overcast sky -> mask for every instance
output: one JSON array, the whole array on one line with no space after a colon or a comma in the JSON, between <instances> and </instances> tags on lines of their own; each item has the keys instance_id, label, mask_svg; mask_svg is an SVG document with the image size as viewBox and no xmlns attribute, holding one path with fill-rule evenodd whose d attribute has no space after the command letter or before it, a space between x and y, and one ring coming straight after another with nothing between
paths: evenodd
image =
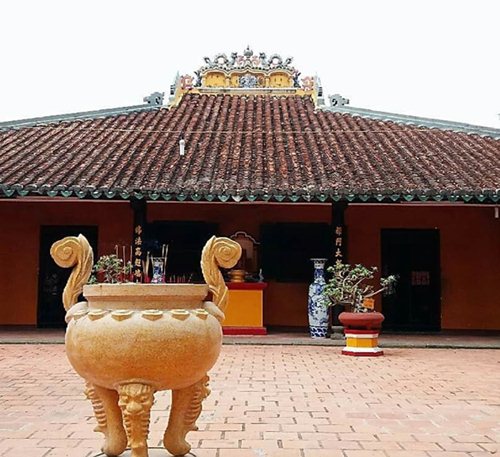
<instances>
[{"instance_id":1,"label":"overcast sky","mask_svg":"<svg viewBox=\"0 0 500 457\"><path fill-rule=\"evenodd\" d=\"M242 51L247 44L256 52L276 53L294 58L294 65L304 76L318 74L326 94L340 93L356 107L464 122L500 128L500 0L404 0L284 1L276 0L226 1L153 1L149 0L123 1L92 0L52 1L3 0L0 6L0 121L139 104L144 96L154 91L168 91L176 73L191 73L203 64L203 57L222 52Z\"/></svg>"}]
</instances>

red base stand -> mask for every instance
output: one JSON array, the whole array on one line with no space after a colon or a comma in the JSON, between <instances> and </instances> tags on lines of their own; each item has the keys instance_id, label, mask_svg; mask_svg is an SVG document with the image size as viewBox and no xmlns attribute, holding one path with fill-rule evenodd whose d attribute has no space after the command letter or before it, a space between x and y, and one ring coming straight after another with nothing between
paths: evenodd
<instances>
[{"instance_id":1,"label":"red base stand","mask_svg":"<svg viewBox=\"0 0 500 457\"><path fill-rule=\"evenodd\" d=\"M342 353L344 355L362 357L374 357L381 356L385 353L378 346L378 342L379 330L354 329L350 328L346 328L344 329L346 340L346 346L343 348Z\"/></svg>"}]
</instances>

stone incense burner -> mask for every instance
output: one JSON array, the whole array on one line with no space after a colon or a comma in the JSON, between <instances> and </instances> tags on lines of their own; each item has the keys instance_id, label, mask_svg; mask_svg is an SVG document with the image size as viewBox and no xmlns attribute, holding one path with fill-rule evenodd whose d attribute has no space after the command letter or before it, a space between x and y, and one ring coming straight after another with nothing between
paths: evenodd
<instances>
[{"instance_id":1,"label":"stone incense burner","mask_svg":"<svg viewBox=\"0 0 500 457\"><path fill-rule=\"evenodd\" d=\"M206 284L111 284L85 285L90 277L93 260L92 250L86 238L81 235L57 241L51 248L51 255L60 267L74 267L63 294L63 302L67 312L66 351L72 366L86 380L86 395L91 401L98 424L96 430L102 432L105 438L102 450L107 456L119 456L130 446L132 457L148 457L147 437L149 432L150 411L156 391L172 389L172 402L170 415L163 441L165 448L174 455L184 455L192 449L185 439L187 432L197 429L195 423L201 412L203 399L209 394L207 373L217 361L222 345L222 323L227 302L227 288L218 267L233 268L241 254L241 245L229 239L212 237L202 250L201 265ZM77 302L82 290L87 302Z\"/></svg>"}]
</instances>

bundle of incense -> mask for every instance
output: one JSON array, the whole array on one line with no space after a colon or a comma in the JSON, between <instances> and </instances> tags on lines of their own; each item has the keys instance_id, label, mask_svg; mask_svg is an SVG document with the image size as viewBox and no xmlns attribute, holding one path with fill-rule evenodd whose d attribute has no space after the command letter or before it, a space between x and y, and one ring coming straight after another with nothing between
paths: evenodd
<instances>
[{"instance_id":1,"label":"bundle of incense","mask_svg":"<svg viewBox=\"0 0 500 457\"><path fill-rule=\"evenodd\" d=\"M150 254L148 250L145 263L143 260L143 273L145 277L148 277L150 258Z\"/></svg>"},{"instance_id":2,"label":"bundle of incense","mask_svg":"<svg viewBox=\"0 0 500 457\"><path fill-rule=\"evenodd\" d=\"M168 253L169 245L167 244L163 244L162 247L162 254L164 265L163 271L165 276L166 272Z\"/></svg>"},{"instance_id":3,"label":"bundle of incense","mask_svg":"<svg viewBox=\"0 0 500 457\"><path fill-rule=\"evenodd\" d=\"M118 245L115 245L115 254L117 258L119 257L118 252Z\"/></svg>"},{"instance_id":4,"label":"bundle of incense","mask_svg":"<svg viewBox=\"0 0 500 457\"><path fill-rule=\"evenodd\" d=\"M124 277L125 279L126 269L126 249L125 245L122 246L123 260L123 266L122 268Z\"/></svg>"}]
</instances>

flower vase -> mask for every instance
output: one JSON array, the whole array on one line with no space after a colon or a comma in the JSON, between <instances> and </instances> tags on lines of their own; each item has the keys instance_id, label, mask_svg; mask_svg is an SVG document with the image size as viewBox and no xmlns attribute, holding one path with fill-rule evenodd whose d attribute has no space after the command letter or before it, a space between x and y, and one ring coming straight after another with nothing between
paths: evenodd
<instances>
[{"instance_id":1,"label":"flower vase","mask_svg":"<svg viewBox=\"0 0 500 457\"><path fill-rule=\"evenodd\" d=\"M151 283L157 284L161 283L165 283L164 268L164 258L162 257L152 257L153 274L151 279Z\"/></svg>"},{"instance_id":2,"label":"flower vase","mask_svg":"<svg viewBox=\"0 0 500 457\"><path fill-rule=\"evenodd\" d=\"M314 266L314 281L309 285L308 302L308 313L310 334L312 338L326 338L328 327L328 308L326 305L323 291L326 284L324 276L324 268L327 259L321 258L314 258L312 259Z\"/></svg>"}]
</instances>

